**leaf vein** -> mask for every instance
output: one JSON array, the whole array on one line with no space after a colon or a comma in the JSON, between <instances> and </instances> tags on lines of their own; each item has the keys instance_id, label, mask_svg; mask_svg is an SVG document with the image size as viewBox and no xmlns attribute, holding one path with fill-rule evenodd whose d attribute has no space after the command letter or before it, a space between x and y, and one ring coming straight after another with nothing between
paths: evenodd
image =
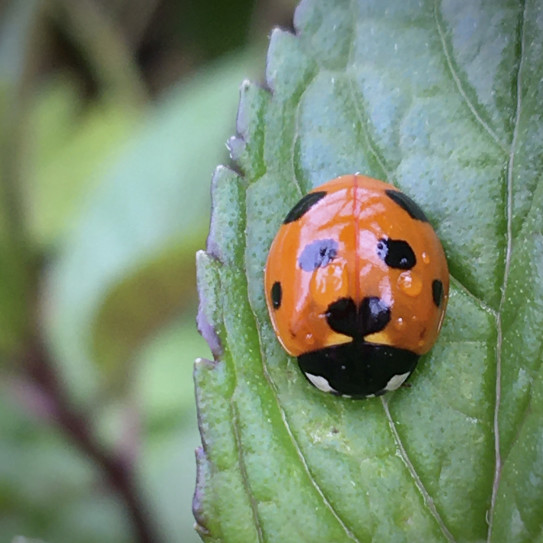
<instances>
[{"instance_id":1,"label":"leaf vein","mask_svg":"<svg viewBox=\"0 0 543 543\"><path fill-rule=\"evenodd\" d=\"M526 5L524 2L520 24L520 57L517 70L516 83L516 108L514 128L509 153L509 158L507 172L506 198L504 203L506 219L506 246L504 270L502 286L502 294L496 319L497 333L496 358L496 378L494 420L495 452L495 466L489 515L489 523L487 537L488 542L492 540L493 519L503 463L501 458L499 424L499 414L501 399L501 375L503 334L501 314L507 298L507 288L511 263L512 247L512 223L513 177L514 163L522 105L522 72L525 59L525 39Z\"/></svg>"},{"instance_id":2,"label":"leaf vein","mask_svg":"<svg viewBox=\"0 0 543 543\"><path fill-rule=\"evenodd\" d=\"M274 396L277 402L282 419L288 434L297 454L310 482L317 492L322 501L325 506L331 513L350 539L357 543L361 543L360 541L347 525L335 509L322 490L304 457L303 453L293 432L285 412L281 406L275 390L274 391ZM270 376L267 378L271 381Z\"/></svg>"},{"instance_id":3,"label":"leaf vein","mask_svg":"<svg viewBox=\"0 0 543 543\"><path fill-rule=\"evenodd\" d=\"M297 98L296 102L294 122L294 128L292 142L290 152L290 164L293 178L300 197L302 197L307 191L302 190L302 184L296 172L301 169L296 166L297 153L296 152L296 147L300 137L300 109L302 105L303 97L317 76L318 70L315 70L307 81L302 91Z\"/></svg>"},{"instance_id":4,"label":"leaf vein","mask_svg":"<svg viewBox=\"0 0 543 543\"><path fill-rule=\"evenodd\" d=\"M258 512L258 506L250 486L249 479L243 455L243 450L239 428L239 420L237 408L232 398L230 398L230 405L232 413L233 428L237 451L238 453L238 462L240 467L240 471L244 488L248 496L257 533L259 543L264 543L265 540Z\"/></svg>"},{"instance_id":5,"label":"leaf vein","mask_svg":"<svg viewBox=\"0 0 543 543\"><path fill-rule=\"evenodd\" d=\"M362 129L366 145L370 152L374 157L383 172L385 179L392 183L392 173L379 153L376 146L370 136L368 128L368 123L361 109L355 93L354 84L351 77L347 76L347 79L350 97L354 107L358 123Z\"/></svg>"},{"instance_id":6,"label":"leaf vein","mask_svg":"<svg viewBox=\"0 0 543 543\"><path fill-rule=\"evenodd\" d=\"M381 402L395 442L401 457L411 476L417 488L421 494L427 507L434 518L443 534L448 541L452 543L456 541L454 537L447 527L438 511L434 501L425 487L421 479L409 457L401 439L389 409L388 404L388 400L381 396Z\"/></svg>"},{"instance_id":7,"label":"leaf vein","mask_svg":"<svg viewBox=\"0 0 543 543\"><path fill-rule=\"evenodd\" d=\"M465 90L461 79L454 65L447 43L444 30L440 18L438 4L439 0L434 0L434 19L440 40L446 63L452 78L462 99L474 117L477 122L503 151L507 152L507 145L502 141L477 110L475 106L468 96Z\"/></svg>"},{"instance_id":8,"label":"leaf vein","mask_svg":"<svg viewBox=\"0 0 543 543\"><path fill-rule=\"evenodd\" d=\"M286 413L282 406L278 396L277 387L274 381L268 371L264 362L265 356L262 347L262 342L260 336L260 327L257 326L262 363L263 373L270 386L271 391L285 428L296 453L308 478L309 481L321 499L325 507L328 509L349 538L356 543L361 543L342 518L328 499L318 483L307 462L295 435L291 427ZM253 308L252 310L255 318L255 322L259 322Z\"/></svg>"},{"instance_id":9,"label":"leaf vein","mask_svg":"<svg viewBox=\"0 0 543 543\"><path fill-rule=\"evenodd\" d=\"M528 385L528 389L524 395L529 399L526 401L521 413L518 415L516 420L519 421L516 425L516 430L515 435L508 448L508 450L503 452L502 457L502 464L506 461L518 440L525 425L528 414L531 412L532 398L532 381ZM534 359L541 361L543 353L543 343L541 343L538 352ZM533 375L537 375L541 370L541 362L533 372ZM533 378L537 380L537 377Z\"/></svg>"},{"instance_id":10,"label":"leaf vein","mask_svg":"<svg viewBox=\"0 0 543 543\"><path fill-rule=\"evenodd\" d=\"M464 283L455 276L449 273L452 283L456 285L457 288L468 296L472 301L478 305L480 309L496 317L497 311L488 305L480 298L469 289Z\"/></svg>"}]
</instances>

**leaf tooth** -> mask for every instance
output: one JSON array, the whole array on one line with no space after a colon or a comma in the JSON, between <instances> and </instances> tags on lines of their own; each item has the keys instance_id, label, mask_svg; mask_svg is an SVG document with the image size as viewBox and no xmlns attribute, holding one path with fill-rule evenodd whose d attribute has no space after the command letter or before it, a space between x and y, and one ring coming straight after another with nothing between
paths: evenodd
<instances>
[{"instance_id":1,"label":"leaf tooth","mask_svg":"<svg viewBox=\"0 0 543 543\"><path fill-rule=\"evenodd\" d=\"M209 346L213 354L215 360L219 359L223 353L223 349L220 331L222 327L221 322L219 300L217 293L220 286L219 283L217 264L209 255L203 251L198 251L196 256L197 268L197 282L200 302L197 317L197 324L198 330Z\"/></svg>"},{"instance_id":2,"label":"leaf tooth","mask_svg":"<svg viewBox=\"0 0 543 543\"><path fill-rule=\"evenodd\" d=\"M264 156L264 122L267 108L271 96L269 91L252 82L245 80L242 84L240 90L240 98L236 121L236 135L231 137L227 143L231 159L242 169L245 177L252 181L263 175L265 171Z\"/></svg>"},{"instance_id":3,"label":"leaf tooth","mask_svg":"<svg viewBox=\"0 0 543 543\"><path fill-rule=\"evenodd\" d=\"M205 493L204 488L209 486L211 482L209 475L209 462L203 447L199 446L195 451L197 472L196 479L196 485L192 502L192 510L195 521L195 530L203 537L211 536L211 532L208 526L207 512L204 505L205 499Z\"/></svg>"},{"instance_id":4,"label":"leaf tooth","mask_svg":"<svg viewBox=\"0 0 543 543\"><path fill-rule=\"evenodd\" d=\"M222 263L228 266L235 266L242 258L244 247L244 238L243 233L245 226L245 214L240 203L244 201L242 182L240 176L230 168L221 165L216 168L212 181L212 212L209 236L207 242L207 252Z\"/></svg>"},{"instance_id":5,"label":"leaf tooth","mask_svg":"<svg viewBox=\"0 0 543 543\"><path fill-rule=\"evenodd\" d=\"M271 35L266 68L266 82L273 94L285 99L291 96L299 96L303 91L316 68L314 60L308 57L296 36L290 32L276 28Z\"/></svg>"}]
</instances>

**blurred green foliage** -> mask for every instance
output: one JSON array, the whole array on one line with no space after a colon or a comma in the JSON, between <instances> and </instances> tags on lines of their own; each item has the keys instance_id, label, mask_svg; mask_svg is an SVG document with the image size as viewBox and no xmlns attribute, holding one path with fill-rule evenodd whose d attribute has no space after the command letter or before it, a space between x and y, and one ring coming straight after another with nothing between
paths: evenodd
<instances>
[{"instance_id":1,"label":"blurred green foliage","mask_svg":"<svg viewBox=\"0 0 543 543\"><path fill-rule=\"evenodd\" d=\"M195 327L196 306L194 252L204 246L209 220L209 186L215 165L226 160L225 142L233 132L240 84L245 77L257 78L263 73L265 38L273 23L289 24L294 2L238 0L234 3L204 2L56 0L50 2L11 0L0 11L0 541L22 541L79 542L145 540L126 502L96 450L129 466L137 499L148 509L153 541L197 541L190 507L195 478L194 449L198 443L191 367L196 357L211 355Z\"/></svg>"}]
</instances>

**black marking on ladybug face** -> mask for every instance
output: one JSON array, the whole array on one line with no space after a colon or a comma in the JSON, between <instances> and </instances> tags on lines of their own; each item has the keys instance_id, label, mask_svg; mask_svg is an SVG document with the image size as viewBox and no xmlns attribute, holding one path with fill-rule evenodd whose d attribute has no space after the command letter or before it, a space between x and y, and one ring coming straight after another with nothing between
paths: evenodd
<instances>
[{"instance_id":1,"label":"black marking on ladybug face","mask_svg":"<svg viewBox=\"0 0 543 543\"><path fill-rule=\"evenodd\" d=\"M377 297L367 297L362 300L359 311L361 317L362 325L365 335L377 332L383 330L390 320L390 309L384 301Z\"/></svg>"},{"instance_id":2,"label":"black marking on ladybug face","mask_svg":"<svg viewBox=\"0 0 543 543\"><path fill-rule=\"evenodd\" d=\"M441 307L443 299L443 285L441 280L435 279L432 283L432 292L433 300L435 304L438 308Z\"/></svg>"},{"instance_id":3,"label":"black marking on ladybug face","mask_svg":"<svg viewBox=\"0 0 543 543\"><path fill-rule=\"evenodd\" d=\"M397 269L409 270L416 265L416 257L409 243L403 240L381 239L377 245L377 254L389 267Z\"/></svg>"},{"instance_id":4,"label":"black marking on ladybug face","mask_svg":"<svg viewBox=\"0 0 543 543\"><path fill-rule=\"evenodd\" d=\"M387 345L378 345L355 339L353 342L328 347L299 355L298 360L300 368L308 380L315 386L321 390L335 394L359 398L383 395L386 391L395 389L408 378L416 366L419 356L411 351L397 348Z\"/></svg>"},{"instance_id":5,"label":"black marking on ladybug face","mask_svg":"<svg viewBox=\"0 0 543 543\"><path fill-rule=\"evenodd\" d=\"M397 204L403 209L414 219L419 220L424 222L428 222L428 220L424 213L418 205L409 197L402 192L390 189L385 191L387 195Z\"/></svg>"},{"instance_id":6,"label":"black marking on ladybug face","mask_svg":"<svg viewBox=\"0 0 543 543\"><path fill-rule=\"evenodd\" d=\"M358 310L354 301L352 298L340 298L329 305L325 314L328 324L335 331L350 336L358 335Z\"/></svg>"},{"instance_id":7,"label":"black marking on ladybug face","mask_svg":"<svg viewBox=\"0 0 543 543\"><path fill-rule=\"evenodd\" d=\"M282 297L282 290L281 283L276 281L272 286L271 291L271 298L274 310L275 309L279 309L281 305Z\"/></svg>"},{"instance_id":8,"label":"black marking on ladybug face","mask_svg":"<svg viewBox=\"0 0 543 543\"><path fill-rule=\"evenodd\" d=\"M367 297L363 299L358 308L352 298L341 298L329 305L325 314L329 326L336 332L355 338L362 338L367 335L377 332L384 329L390 320L390 309L379 297Z\"/></svg>"},{"instance_id":9,"label":"black marking on ladybug face","mask_svg":"<svg viewBox=\"0 0 543 543\"><path fill-rule=\"evenodd\" d=\"M284 224L289 224L287 223L293 222L299 219L313 206L327 194L326 190L315 192L309 193L300 199L290 211L287 215L284 221Z\"/></svg>"},{"instance_id":10,"label":"black marking on ladybug face","mask_svg":"<svg viewBox=\"0 0 543 543\"><path fill-rule=\"evenodd\" d=\"M323 239L321 240L317 240L306 245L298 259L298 264L302 270L310 272L320 267L323 267L327 265L337 256L338 246L338 242L333 239Z\"/></svg>"}]
</instances>

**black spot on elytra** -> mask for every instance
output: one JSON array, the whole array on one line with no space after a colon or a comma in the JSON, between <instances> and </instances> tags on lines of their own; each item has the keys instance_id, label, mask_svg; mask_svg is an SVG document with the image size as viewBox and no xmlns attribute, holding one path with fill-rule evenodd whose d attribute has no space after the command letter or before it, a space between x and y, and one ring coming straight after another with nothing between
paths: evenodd
<instances>
[{"instance_id":1,"label":"black spot on elytra","mask_svg":"<svg viewBox=\"0 0 543 543\"><path fill-rule=\"evenodd\" d=\"M420 208L413 200L403 193L399 191L390 189L385 191L387 195L390 198L410 215L414 219L426 222L428 222L428 220L424 213Z\"/></svg>"},{"instance_id":2,"label":"black spot on elytra","mask_svg":"<svg viewBox=\"0 0 543 543\"><path fill-rule=\"evenodd\" d=\"M377 245L377 254L389 267L397 269L409 270L416 265L416 257L411 247L407 242L403 240L381 239Z\"/></svg>"},{"instance_id":3,"label":"black spot on elytra","mask_svg":"<svg viewBox=\"0 0 543 543\"><path fill-rule=\"evenodd\" d=\"M384 329L390 320L390 309L379 297L365 297L357 308L353 298L341 298L329 305L325 314L329 326L336 332L355 338L360 338Z\"/></svg>"},{"instance_id":4,"label":"black spot on elytra","mask_svg":"<svg viewBox=\"0 0 543 543\"><path fill-rule=\"evenodd\" d=\"M271 292L271 297L274 310L275 309L279 309L282 299L282 288L280 282L276 282L272 285Z\"/></svg>"},{"instance_id":5,"label":"black spot on elytra","mask_svg":"<svg viewBox=\"0 0 543 543\"><path fill-rule=\"evenodd\" d=\"M319 191L310 193L301 198L289 212L284 221L284 225L295 221L302 217L306 212L327 194L326 191Z\"/></svg>"},{"instance_id":6,"label":"black spot on elytra","mask_svg":"<svg viewBox=\"0 0 543 543\"><path fill-rule=\"evenodd\" d=\"M432 283L432 292L433 300L435 304L438 308L442 306L441 305L443 301L443 285L441 280L435 279Z\"/></svg>"},{"instance_id":7,"label":"black spot on elytra","mask_svg":"<svg viewBox=\"0 0 543 543\"><path fill-rule=\"evenodd\" d=\"M323 267L327 265L337 256L338 244L334 239L320 239L312 242L305 246L301 254L298 259L298 264L302 270L310 272L320 267Z\"/></svg>"}]
</instances>

